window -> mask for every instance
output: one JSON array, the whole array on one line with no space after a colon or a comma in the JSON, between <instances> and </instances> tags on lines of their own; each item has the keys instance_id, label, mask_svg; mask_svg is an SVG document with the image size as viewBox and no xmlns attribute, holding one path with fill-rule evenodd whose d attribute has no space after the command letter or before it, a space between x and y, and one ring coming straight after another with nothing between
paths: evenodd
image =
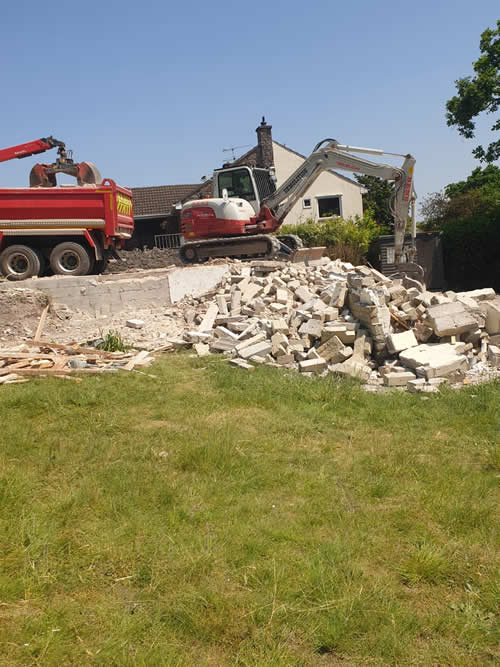
<instances>
[{"instance_id":1,"label":"window","mask_svg":"<svg viewBox=\"0 0 500 667\"><path fill-rule=\"evenodd\" d=\"M223 189L226 189L229 197L238 197L253 201L256 198L251 178L248 169L243 169L237 169L219 173L218 176L219 196L222 197Z\"/></svg>"},{"instance_id":2,"label":"window","mask_svg":"<svg viewBox=\"0 0 500 667\"><path fill-rule=\"evenodd\" d=\"M318 207L318 214L319 218L327 218L335 216L341 216L341 195L335 196L329 196L317 197Z\"/></svg>"},{"instance_id":3,"label":"window","mask_svg":"<svg viewBox=\"0 0 500 667\"><path fill-rule=\"evenodd\" d=\"M311 205L311 200L310 198L307 198L303 199L303 208L311 208L312 204Z\"/></svg>"}]
</instances>

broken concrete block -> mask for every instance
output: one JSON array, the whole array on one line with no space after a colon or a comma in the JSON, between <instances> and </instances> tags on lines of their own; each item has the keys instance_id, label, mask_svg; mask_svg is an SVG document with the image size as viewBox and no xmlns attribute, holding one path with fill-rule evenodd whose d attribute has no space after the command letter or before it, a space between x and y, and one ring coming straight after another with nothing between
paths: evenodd
<instances>
[{"instance_id":1,"label":"broken concrete block","mask_svg":"<svg viewBox=\"0 0 500 667\"><path fill-rule=\"evenodd\" d=\"M270 341L264 340L266 341L259 342L255 344L238 351L239 355L244 359L248 359L253 356L263 356L272 351L272 345Z\"/></svg>"},{"instance_id":2,"label":"broken concrete block","mask_svg":"<svg viewBox=\"0 0 500 667\"><path fill-rule=\"evenodd\" d=\"M219 315L226 316L230 313L228 313L227 302L224 296L222 295L217 295L216 299L219 311Z\"/></svg>"},{"instance_id":3,"label":"broken concrete block","mask_svg":"<svg viewBox=\"0 0 500 667\"><path fill-rule=\"evenodd\" d=\"M368 366L361 360L351 357L344 362L335 364L330 367L333 372L342 376L350 376L361 380L365 382L370 378L371 372L371 368Z\"/></svg>"},{"instance_id":4,"label":"broken concrete block","mask_svg":"<svg viewBox=\"0 0 500 667\"><path fill-rule=\"evenodd\" d=\"M130 319L125 322L125 326L132 328L138 329L142 329L143 328L145 323L143 320L137 319Z\"/></svg>"},{"instance_id":5,"label":"broken concrete block","mask_svg":"<svg viewBox=\"0 0 500 667\"><path fill-rule=\"evenodd\" d=\"M295 290L295 295L297 299L305 303L311 300L314 296L306 287L302 286Z\"/></svg>"},{"instance_id":6,"label":"broken concrete block","mask_svg":"<svg viewBox=\"0 0 500 667\"><path fill-rule=\"evenodd\" d=\"M213 327L216 317L218 313L218 308L217 304L212 303L208 308L205 314L201 323L197 329L202 332L210 331Z\"/></svg>"},{"instance_id":7,"label":"broken concrete block","mask_svg":"<svg viewBox=\"0 0 500 667\"><path fill-rule=\"evenodd\" d=\"M427 312L430 324L437 336L455 335L464 332L477 329L477 323L474 317L466 309L462 303L456 301L444 304L432 306L428 308Z\"/></svg>"},{"instance_id":8,"label":"broken concrete block","mask_svg":"<svg viewBox=\"0 0 500 667\"><path fill-rule=\"evenodd\" d=\"M282 318L279 319L273 320L272 319L271 324L273 333L281 333L288 334L289 332L289 327L287 324L286 320Z\"/></svg>"},{"instance_id":9,"label":"broken concrete block","mask_svg":"<svg viewBox=\"0 0 500 667\"><path fill-rule=\"evenodd\" d=\"M495 368L500 368L500 348L494 345L489 344L488 349L488 362Z\"/></svg>"},{"instance_id":10,"label":"broken concrete block","mask_svg":"<svg viewBox=\"0 0 500 667\"><path fill-rule=\"evenodd\" d=\"M260 332L249 338L243 340L235 345L236 352L239 352L245 348L250 347L266 340L266 336L264 332Z\"/></svg>"},{"instance_id":11,"label":"broken concrete block","mask_svg":"<svg viewBox=\"0 0 500 667\"><path fill-rule=\"evenodd\" d=\"M426 380L423 378L413 378L415 379L410 379L407 383L407 388L409 393L416 393L420 391L422 391L423 387L426 386Z\"/></svg>"},{"instance_id":12,"label":"broken concrete block","mask_svg":"<svg viewBox=\"0 0 500 667\"><path fill-rule=\"evenodd\" d=\"M237 359L230 359L229 362L230 365L241 368L245 370L254 370L254 367L250 364L240 359L235 358Z\"/></svg>"},{"instance_id":13,"label":"broken concrete block","mask_svg":"<svg viewBox=\"0 0 500 667\"><path fill-rule=\"evenodd\" d=\"M210 345L201 343L197 343L193 345L193 349L196 351L197 355L201 357L206 356L210 354Z\"/></svg>"},{"instance_id":14,"label":"broken concrete block","mask_svg":"<svg viewBox=\"0 0 500 667\"><path fill-rule=\"evenodd\" d=\"M418 342L412 330L410 330L400 333L394 333L387 336L386 340L388 351L392 354L396 354L408 348L417 346Z\"/></svg>"},{"instance_id":15,"label":"broken concrete block","mask_svg":"<svg viewBox=\"0 0 500 667\"><path fill-rule=\"evenodd\" d=\"M233 292L231 296L230 310L232 315L237 315L240 313L241 303L241 291L238 289Z\"/></svg>"},{"instance_id":16,"label":"broken concrete block","mask_svg":"<svg viewBox=\"0 0 500 667\"><path fill-rule=\"evenodd\" d=\"M346 347L337 336L333 336L319 347L317 351L319 355L327 361L334 363L340 363L352 356L353 352L352 347Z\"/></svg>"},{"instance_id":17,"label":"broken concrete block","mask_svg":"<svg viewBox=\"0 0 500 667\"><path fill-rule=\"evenodd\" d=\"M447 343L442 344L423 344L406 350L400 353L399 358L404 365L417 371L417 375L423 374L427 379L434 377L446 376L458 371L465 371L468 367L468 362L466 357L460 353L463 349L463 345L458 344L454 345Z\"/></svg>"},{"instance_id":18,"label":"broken concrete block","mask_svg":"<svg viewBox=\"0 0 500 667\"><path fill-rule=\"evenodd\" d=\"M302 324L299 329L299 333L302 335L308 335L314 338L321 338L322 331L323 327L320 321L314 319L310 319Z\"/></svg>"},{"instance_id":19,"label":"broken concrete block","mask_svg":"<svg viewBox=\"0 0 500 667\"><path fill-rule=\"evenodd\" d=\"M493 300L487 302L486 309L486 318L485 327L488 334L492 335L500 333L500 297Z\"/></svg>"},{"instance_id":20,"label":"broken concrete block","mask_svg":"<svg viewBox=\"0 0 500 667\"><path fill-rule=\"evenodd\" d=\"M409 371L403 372L389 372L384 375L384 384L391 387L394 386L406 386L409 381L417 379L416 378L415 374Z\"/></svg>"},{"instance_id":21,"label":"broken concrete block","mask_svg":"<svg viewBox=\"0 0 500 667\"><path fill-rule=\"evenodd\" d=\"M299 368L301 372L314 372L318 373L324 371L327 367L327 362L320 357L316 359L308 359L304 361L299 361Z\"/></svg>"},{"instance_id":22,"label":"broken concrete block","mask_svg":"<svg viewBox=\"0 0 500 667\"><path fill-rule=\"evenodd\" d=\"M287 354L283 355L280 355L276 357L276 363L280 365L288 365L294 363L295 359L294 355L292 354Z\"/></svg>"},{"instance_id":23,"label":"broken concrete block","mask_svg":"<svg viewBox=\"0 0 500 667\"><path fill-rule=\"evenodd\" d=\"M483 288L485 289L480 289L457 293L457 298L460 296L466 296L475 300L478 301L490 300L495 299L496 294L494 289L490 288Z\"/></svg>"}]
</instances>

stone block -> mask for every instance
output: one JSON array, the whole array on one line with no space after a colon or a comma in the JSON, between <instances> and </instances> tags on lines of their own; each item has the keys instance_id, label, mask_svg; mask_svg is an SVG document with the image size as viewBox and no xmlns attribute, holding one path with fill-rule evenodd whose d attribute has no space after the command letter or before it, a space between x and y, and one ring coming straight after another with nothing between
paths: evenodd
<instances>
[{"instance_id":1,"label":"stone block","mask_svg":"<svg viewBox=\"0 0 500 667\"><path fill-rule=\"evenodd\" d=\"M389 387L396 386L406 386L408 382L416 379L415 374L409 371L403 372L389 372L384 375L384 384Z\"/></svg>"},{"instance_id":2,"label":"stone block","mask_svg":"<svg viewBox=\"0 0 500 667\"><path fill-rule=\"evenodd\" d=\"M370 378L371 372L371 368L361 360L352 357L343 362L332 365L331 369L333 372L342 376L348 376L353 377L365 382Z\"/></svg>"},{"instance_id":3,"label":"stone block","mask_svg":"<svg viewBox=\"0 0 500 667\"><path fill-rule=\"evenodd\" d=\"M254 356L264 356L272 351L272 345L270 341L266 340L265 341L259 342L255 344L238 351L240 356L245 359L248 359Z\"/></svg>"},{"instance_id":4,"label":"stone block","mask_svg":"<svg viewBox=\"0 0 500 667\"><path fill-rule=\"evenodd\" d=\"M202 332L210 331L213 327L216 317L218 313L218 308L217 304L212 303L208 308L205 314L201 323L197 329Z\"/></svg>"},{"instance_id":5,"label":"stone block","mask_svg":"<svg viewBox=\"0 0 500 667\"><path fill-rule=\"evenodd\" d=\"M392 354L397 354L406 349L417 346L418 342L412 329L404 332L389 334L386 339L388 351Z\"/></svg>"},{"instance_id":6,"label":"stone block","mask_svg":"<svg viewBox=\"0 0 500 667\"><path fill-rule=\"evenodd\" d=\"M125 322L125 326L132 328L138 329L142 329L143 328L145 323L143 320L137 319L130 319Z\"/></svg>"},{"instance_id":7,"label":"stone block","mask_svg":"<svg viewBox=\"0 0 500 667\"><path fill-rule=\"evenodd\" d=\"M488 362L495 368L500 368L500 347L495 346L490 344L488 347Z\"/></svg>"},{"instance_id":8,"label":"stone block","mask_svg":"<svg viewBox=\"0 0 500 667\"><path fill-rule=\"evenodd\" d=\"M493 301L488 301L486 308L486 318L485 327L488 334L492 335L500 333L500 298Z\"/></svg>"},{"instance_id":9,"label":"stone block","mask_svg":"<svg viewBox=\"0 0 500 667\"><path fill-rule=\"evenodd\" d=\"M320 357L316 359L308 359L304 361L299 361L299 366L300 372L312 372L319 373L327 369L327 362Z\"/></svg>"},{"instance_id":10,"label":"stone block","mask_svg":"<svg viewBox=\"0 0 500 667\"><path fill-rule=\"evenodd\" d=\"M466 357L460 353L465 347L459 344L455 345L447 343L441 344L423 344L406 350L400 353L399 358L404 365L417 371L417 376L422 374L428 379L434 377L445 377L459 371L465 371L468 367L468 362Z\"/></svg>"},{"instance_id":11,"label":"stone block","mask_svg":"<svg viewBox=\"0 0 500 667\"><path fill-rule=\"evenodd\" d=\"M314 319L310 319L302 324L299 329L299 333L302 335L308 335L314 338L321 338L322 331L323 327L320 321Z\"/></svg>"},{"instance_id":12,"label":"stone block","mask_svg":"<svg viewBox=\"0 0 500 667\"><path fill-rule=\"evenodd\" d=\"M427 312L430 324L437 336L456 335L466 331L475 330L477 327L477 323L474 317L466 309L462 303L457 301L433 306L428 308Z\"/></svg>"},{"instance_id":13,"label":"stone block","mask_svg":"<svg viewBox=\"0 0 500 667\"><path fill-rule=\"evenodd\" d=\"M196 351L197 355L201 357L206 356L210 354L210 346L207 344L201 343L197 343L193 345L193 349Z\"/></svg>"}]
</instances>

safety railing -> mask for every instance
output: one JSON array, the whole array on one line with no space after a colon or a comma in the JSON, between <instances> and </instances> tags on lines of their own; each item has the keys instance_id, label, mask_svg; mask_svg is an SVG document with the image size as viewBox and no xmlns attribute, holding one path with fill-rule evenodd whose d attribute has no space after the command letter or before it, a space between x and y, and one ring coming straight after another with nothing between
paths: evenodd
<instances>
[{"instance_id":1,"label":"safety railing","mask_svg":"<svg viewBox=\"0 0 500 667\"><path fill-rule=\"evenodd\" d=\"M182 244L183 239L181 234L165 234L161 235L155 235L154 239L155 247L161 249L175 249L179 248Z\"/></svg>"}]
</instances>

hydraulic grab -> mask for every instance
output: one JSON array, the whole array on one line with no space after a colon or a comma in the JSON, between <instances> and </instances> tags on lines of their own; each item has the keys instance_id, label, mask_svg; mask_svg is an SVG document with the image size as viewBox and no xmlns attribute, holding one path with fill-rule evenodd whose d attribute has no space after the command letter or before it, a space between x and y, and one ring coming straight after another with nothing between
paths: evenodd
<instances>
[{"instance_id":1,"label":"hydraulic grab","mask_svg":"<svg viewBox=\"0 0 500 667\"><path fill-rule=\"evenodd\" d=\"M394 181L395 185L393 197L389 204L394 220L395 252L396 264L401 271L422 276L422 269L413 263L415 252L415 192L413 182L415 160L414 156L385 152L381 150L355 147L341 144L333 139L325 139L317 144L310 155L280 187L276 190L272 171L247 167L231 167L214 171L214 198L190 201L183 206L181 214L181 227L185 242L180 251L181 259L186 263L195 263L213 257L271 257L281 253L291 256L300 246L300 240L293 236L267 236L277 231L296 202L323 170L344 170ZM373 162L352 153L361 153L402 157L404 161L401 167ZM410 210L412 221L412 246L408 254L409 262L403 262L403 248L406 228Z\"/></svg>"},{"instance_id":2,"label":"hydraulic grab","mask_svg":"<svg viewBox=\"0 0 500 667\"><path fill-rule=\"evenodd\" d=\"M72 152L67 150L65 143L50 136L0 150L0 162L16 159L20 159L39 154L57 147L58 157L53 164L36 164L32 169L30 175L30 187L53 187L57 186L56 173L64 173L75 177L79 186L101 183L101 177L97 168L90 162L75 163L72 158Z\"/></svg>"}]
</instances>

